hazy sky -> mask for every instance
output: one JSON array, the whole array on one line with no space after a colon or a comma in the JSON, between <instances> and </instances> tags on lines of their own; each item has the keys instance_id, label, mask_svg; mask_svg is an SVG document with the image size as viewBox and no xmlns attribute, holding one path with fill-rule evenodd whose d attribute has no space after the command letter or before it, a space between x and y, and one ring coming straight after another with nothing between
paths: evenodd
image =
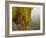
<instances>
[{"instance_id":1,"label":"hazy sky","mask_svg":"<svg viewBox=\"0 0 46 38\"><path fill-rule=\"evenodd\" d=\"M39 20L40 14L40 7L34 7L32 11L32 16L31 14L32 18L32 22L33 21L37 22Z\"/></svg>"}]
</instances>

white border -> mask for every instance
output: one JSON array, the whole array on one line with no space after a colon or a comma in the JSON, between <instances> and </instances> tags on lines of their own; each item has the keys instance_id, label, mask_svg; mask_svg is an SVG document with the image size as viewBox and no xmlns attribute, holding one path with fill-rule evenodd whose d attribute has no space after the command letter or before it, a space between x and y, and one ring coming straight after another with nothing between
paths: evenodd
<instances>
[{"instance_id":1,"label":"white border","mask_svg":"<svg viewBox=\"0 0 46 38\"><path fill-rule=\"evenodd\" d=\"M9 20L10 18L9 23L10 21L9 29L10 27L9 32L9 34L21 34L32 33L43 33L43 16L42 18L43 14L42 10L43 12L43 7L39 5L29 5L17 4L11 4L9 5L10 11L9 10L10 15ZM40 13L41 11L40 16L40 30L36 30L26 31L12 31L12 18L11 20L12 16L12 6L17 7L40 7L41 9Z\"/></svg>"}]
</instances>

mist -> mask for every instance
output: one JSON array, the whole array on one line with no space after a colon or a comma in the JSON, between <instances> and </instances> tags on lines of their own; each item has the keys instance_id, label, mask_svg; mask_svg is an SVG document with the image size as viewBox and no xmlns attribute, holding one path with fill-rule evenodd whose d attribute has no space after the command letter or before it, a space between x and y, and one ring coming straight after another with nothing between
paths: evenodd
<instances>
[{"instance_id":1,"label":"mist","mask_svg":"<svg viewBox=\"0 0 46 38\"><path fill-rule=\"evenodd\" d=\"M40 7L34 7L32 11L32 13L31 17L32 23L31 30L39 30L40 28Z\"/></svg>"}]
</instances>

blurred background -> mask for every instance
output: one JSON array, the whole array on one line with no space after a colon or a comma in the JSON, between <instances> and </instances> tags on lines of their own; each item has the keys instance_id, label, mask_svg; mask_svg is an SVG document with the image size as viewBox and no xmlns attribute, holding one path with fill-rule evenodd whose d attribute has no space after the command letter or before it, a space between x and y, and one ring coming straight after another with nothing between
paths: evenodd
<instances>
[{"instance_id":1,"label":"blurred background","mask_svg":"<svg viewBox=\"0 0 46 38\"><path fill-rule=\"evenodd\" d=\"M34 30L39 30L40 28L40 7L34 7L32 11L32 14L31 18L32 22L32 26L31 29Z\"/></svg>"},{"instance_id":2,"label":"blurred background","mask_svg":"<svg viewBox=\"0 0 46 38\"><path fill-rule=\"evenodd\" d=\"M22 7L13 7L13 9L12 9L12 14L13 14L13 22L12 22L13 29L12 29L13 31L17 31L18 29L19 31L22 30L23 31L23 30L40 30L40 11L41 10L40 7L33 7L33 9L32 8L25 8L26 7L22 8ZM23 25L23 21L26 22L26 24L24 23L24 25ZM25 18L23 19L23 15ZM30 21L27 23L27 21ZM25 19L25 21L24 20ZM28 20L26 21L26 20ZM16 24L18 24L16 25ZM27 13L27 14L26 13ZM18 16L19 15L19 16ZM25 15L26 15L26 16ZM17 17L16 16L17 16ZM18 19L18 20L17 20ZM22 19L23 19L23 20ZM28 25L28 26L27 25Z\"/></svg>"}]
</instances>

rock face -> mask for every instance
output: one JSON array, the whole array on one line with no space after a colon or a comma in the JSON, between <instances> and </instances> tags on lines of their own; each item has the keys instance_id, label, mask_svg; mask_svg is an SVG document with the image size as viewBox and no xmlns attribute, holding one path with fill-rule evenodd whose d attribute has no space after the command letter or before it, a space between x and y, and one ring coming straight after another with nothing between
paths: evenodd
<instances>
[{"instance_id":1,"label":"rock face","mask_svg":"<svg viewBox=\"0 0 46 38\"><path fill-rule=\"evenodd\" d=\"M32 8L20 7L18 7L16 13L13 17L13 23L14 21L13 25L15 29L25 31L23 30L28 30L29 26L30 26L29 21L31 17L31 14ZM15 9L16 8L12 9L15 10ZM13 11L13 13L14 13L14 12ZM15 24L14 25L14 23L15 23Z\"/></svg>"}]
</instances>

